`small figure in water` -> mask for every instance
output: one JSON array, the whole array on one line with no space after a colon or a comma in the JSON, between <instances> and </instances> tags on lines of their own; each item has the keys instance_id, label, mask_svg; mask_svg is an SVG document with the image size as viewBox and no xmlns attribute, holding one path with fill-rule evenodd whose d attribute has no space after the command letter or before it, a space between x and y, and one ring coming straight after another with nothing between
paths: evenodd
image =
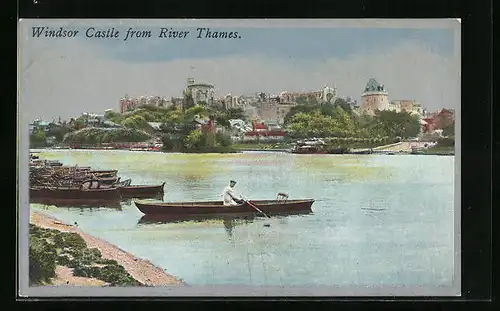
<instances>
[{"instance_id":1,"label":"small figure in water","mask_svg":"<svg viewBox=\"0 0 500 311\"><path fill-rule=\"evenodd\" d=\"M231 180L228 186L225 187L222 194L223 198L223 201L224 205L238 205L243 203L245 202L234 193L233 188L236 184L236 181L232 180Z\"/></svg>"}]
</instances>

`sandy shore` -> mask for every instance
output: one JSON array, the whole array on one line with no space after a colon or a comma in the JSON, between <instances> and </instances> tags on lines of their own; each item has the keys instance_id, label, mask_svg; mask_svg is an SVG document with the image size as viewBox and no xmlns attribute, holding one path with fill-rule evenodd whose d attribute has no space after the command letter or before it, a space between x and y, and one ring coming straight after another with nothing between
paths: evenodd
<instances>
[{"instance_id":1,"label":"sandy shore","mask_svg":"<svg viewBox=\"0 0 500 311\"><path fill-rule=\"evenodd\" d=\"M66 224L48 215L41 212L32 210L30 214L30 223L43 228L54 229L64 232L73 232L79 234L84 240L89 248L98 248L103 258L115 260L124 267L131 276L142 284L149 286L161 286L186 285L183 282L168 274L162 269L153 265L152 263L146 260L138 258L131 254L103 240L86 233L74 226ZM105 284L101 281L85 278L80 278L72 276L71 271L64 267L58 266L57 273L57 277L54 281L54 285L80 285L101 286Z\"/></svg>"}]
</instances>

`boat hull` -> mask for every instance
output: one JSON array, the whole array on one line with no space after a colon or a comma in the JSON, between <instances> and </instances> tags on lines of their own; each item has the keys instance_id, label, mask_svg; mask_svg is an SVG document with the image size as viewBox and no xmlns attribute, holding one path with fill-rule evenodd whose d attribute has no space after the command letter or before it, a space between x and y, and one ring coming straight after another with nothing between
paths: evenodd
<instances>
[{"instance_id":1,"label":"boat hull","mask_svg":"<svg viewBox=\"0 0 500 311\"><path fill-rule=\"evenodd\" d=\"M162 196L164 193L164 184L156 186L143 185L139 185L120 187L120 191L122 198L152 198Z\"/></svg>"},{"instance_id":2,"label":"boat hull","mask_svg":"<svg viewBox=\"0 0 500 311\"><path fill-rule=\"evenodd\" d=\"M149 203L134 201L135 205L143 214L148 215L160 214L165 215L206 215L229 214L244 214L251 215L260 213L246 203L232 206L224 206L222 201L192 202L182 203ZM306 200L289 200L285 201L267 200L260 200L250 202L268 215L291 212L306 211L311 211L311 207L314 202L311 198Z\"/></svg>"},{"instance_id":3,"label":"boat hull","mask_svg":"<svg viewBox=\"0 0 500 311\"><path fill-rule=\"evenodd\" d=\"M63 201L68 204L72 202L83 202L81 201L97 203L107 201L112 202L121 201L121 194L118 188L98 189L81 190L77 188L69 188L30 188L30 200L42 200L51 201L48 199Z\"/></svg>"}]
</instances>

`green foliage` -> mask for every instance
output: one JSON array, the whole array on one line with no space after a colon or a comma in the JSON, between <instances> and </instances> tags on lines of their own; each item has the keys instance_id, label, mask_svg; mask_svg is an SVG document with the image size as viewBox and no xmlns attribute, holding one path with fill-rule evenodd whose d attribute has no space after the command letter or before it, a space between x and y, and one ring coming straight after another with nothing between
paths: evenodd
<instances>
[{"instance_id":1,"label":"green foliage","mask_svg":"<svg viewBox=\"0 0 500 311\"><path fill-rule=\"evenodd\" d=\"M30 148L34 148L47 146L46 145L46 139L47 137L44 131L40 130L39 130L34 133L30 134Z\"/></svg>"},{"instance_id":2,"label":"green foliage","mask_svg":"<svg viewBox=\"0 0 500 311\"><path fill-rule=\"evenodd\" d=\"M56 266L56 258L57 256L52 246L45 239L37 237L30 237L29 254L29 279L30 285L38 285L46 283L50 283L50 279L56 276L55 270Z\"/></svg>"},{"instance_id":3,"label":"green foliage","mask_svg":"<svg viewBox=\"0 0 500 311\"><path fill-rule=\"evenodd\" d=\"M184 137L183 141L186 149L198 149L206 146L206 135L203 134L201 130L198 129L191 132L191 133Z\"/></svg>"},{"instance_id":4,"label":"green foliage","mask_svg":"<svg viewBox=\"0 0 500 311\"><path fill-rule=\"evenodd\" d=\"M110 129L92 128L86 128L79 131L69 133L64 139L64 143L72 143L91 144L102 143L125 142L140 142L145 141L151 138L151 135L143 131L135 129L123 128Z\"/></svg>"},{"instance_id":5,"label":"green foliage","mask_svg":"<svg viewBox=\"0 0 500 311\"><path fill-rule=\"evenodd\" d=\"M106 111L104 117L105 115L105 118L111 121L116 122L114 121L112 120L115 119L116 119L120 117L121 115L120 113L113 111Z\"/></svg>"},{"instance_id":6,"label":"green foliage","mask_svg":"<svg viewBox=\"0 0 500 311\"><path fill-rule=\"evenodd\" d=\"M351 106L347 103L345 99L341 98L337 98L334 103L335 108L336 107L339 107L346 111L350 113L352 113L352 111Z\"/></svg>"},{"instance_id":7,"label":"green foliage","mask_svg":"<svg viewBox=\"0 0 500 311\"><path fill-rule=\"evenodd\" d=\"M291 121L294 116L295 115L299 113L309 113L316 109L315 108L311 106L300 104L296 106L293 106L287 114L284 119L284 124L285 126L291 123Z\"/></svg>"},{"instance_id":8,"label":"green foliage","mask_svg":"<svg viewBox=\"0 0 500 311\"><path fill-rule=\"evenodd\" d=\"M171 110L165 117L164 122L160 127L163 134L162 138L164 151L186 152L231 152L231 140L228 136L219 133L215 134L199 127L195 120L197 116L203 119L212 118L218 126L226 127L230 126L229 120L238 118L243 119L245 118L243 110L238 108L225 110L200 105L196 105L188 108L183 111L180 109Z\"/></svg>"},{"instance_id":9,"label":"green foliage","mask_svg":"<svg viewBox=\"0 0 500 311\"><path fill-rule=\"evenodd\" d=\"M378 124L381 131L385 132L386 135L390 137L396 137L398 136L404 138L416 137L420 132L421 126L418 117L406 112L398 112L387 110L382 111L377 111L374 119Z\"/></svg>"},{"instance_id":10,"label":"green foliage","mask_svg":"<svg viewBox=\"0 0 500 311\"><path fill-rule=\"evenodd\" d=\"M66 233L55 230L39 228L30 224L30 268L29 275L31 285L38 285L50 282L50 279L56 276L55 271L56 265L62 265L73 269L73 275L83 277L95 278L108 283L113 286L141 286L142 284L137 281L120 265L114 260L106 259L102 258L100 251L95 248L88 249L85 242L77 233Z\"/></svg>"},{"instance_id":11,"label":"green foliage","mask_svg":"<svg viewBox=\"0 0 500 311\"><path fill-rule=\"evenodd\" d=\"M305 106L312 106L310 107L318 106L319 104L318 100L313 96L299 96L298 98L297 96L296 102L298 105Z\"/></svg>"},{"instance_id":12,"label":"green foliage","mask_svg":"<svg viewBox=\"0 0 500 311\"><path fill-rule=\"evenodd\" d=\"M59 126L53 127L48 130L47 135L48 137L53 136L54 136L57 142L59 142L63 141L64 136L71 131L71 128L65 125L63 126Z\"/></svg>"},{"instance_id":13,"label":"green foliage","mask_svg":"<svg viewBox=\"0 0 500 311\"><path fill-rule=\"evenodd\" d=\"M228 135L219 132L217 133L216 134L216 142L218 146L223 147L231 147L232 143L231 137Z\"/></svg>"},{"instance_id":14,"label":"green foliage","mask_svg":"<svg viewBox=\"0 0 500 311\"><path fill-rule=\"evenodd\" d=\"M70 131L77 131L82 129L86 127L85 121L81 118L77 118L79 119L71 119L69 124L70 128Z\"/></svg>"},{"instance_id":15,"label":"green foliage","mask_svg":"<svg viewBox=\"0 0 500 311\"><path fill-rule=\"evenodd\" d=\"M285 127L291 137L297 138L316 137L341 137L383 139L384 136L393 141L396 137L401 137L405 138L418 136L420 129L420 124L418 118L408 113L399 113L392 111L378 111L375 116L363 115L357 116L353 114L348 104L342 99L337 99L334 104L326 103L318 107L303 105L296 106L292 108L285 118Z\"/></svg>"}]
</instances>

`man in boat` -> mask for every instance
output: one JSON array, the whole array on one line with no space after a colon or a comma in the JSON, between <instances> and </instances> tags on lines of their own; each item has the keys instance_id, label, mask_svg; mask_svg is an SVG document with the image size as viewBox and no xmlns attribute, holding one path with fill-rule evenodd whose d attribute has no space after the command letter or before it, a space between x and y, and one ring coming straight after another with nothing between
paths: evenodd
<instances>
[{"instance_id":1,"label":"man in boat","mask_svg":"<svg viewBox=\"0 0 500 311\"><path fill-rule=\"evenodd\" d=\"M244 201L240 198L234 193L233 188L236 184L236 181L232 180L231 180L228 186L225 187L222 194L223 197L223 201L224 205L235 205L242 204Z\"/></svg>"}]
</instances>

